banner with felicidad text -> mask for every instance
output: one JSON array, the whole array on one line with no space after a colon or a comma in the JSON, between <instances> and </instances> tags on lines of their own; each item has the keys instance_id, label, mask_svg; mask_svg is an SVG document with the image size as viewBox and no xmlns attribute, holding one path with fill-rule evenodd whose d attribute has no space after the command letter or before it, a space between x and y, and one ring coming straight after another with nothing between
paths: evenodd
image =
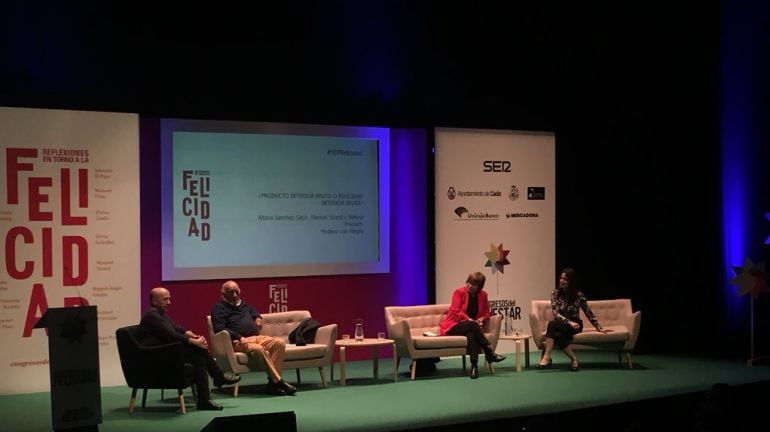
<instances>
[{"instance_id":1,"label":"banner with felicidad text","mask_svg":"<svg viewBox=\"0 0 770 432\"><path fill-rule=\"evenodd\" d=\"M0 234L3 244L0 282L0 394L8 394L47 391L50 387L47 329L33 327L48 308L90 305L97 307L101 385L115 385L123 382L115 341L115 328L138 323L140 313L139 168L138 114L0 107Z\"/></svg>"}]
</instances>

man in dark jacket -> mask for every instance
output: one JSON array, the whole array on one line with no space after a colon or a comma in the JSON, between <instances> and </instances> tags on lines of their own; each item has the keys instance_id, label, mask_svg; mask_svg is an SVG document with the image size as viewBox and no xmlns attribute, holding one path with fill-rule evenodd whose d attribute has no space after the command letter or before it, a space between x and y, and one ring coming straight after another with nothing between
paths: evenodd
<instances>
[{"instance_id":1,"label":"man in dark jacket","mask_svg":"<svg viewBox=\"0 0 770 432\"><path fill-rule=\"evenodd\" d=\"M221 288L222 300L213 305L211 313L212 325L215 333L226 329L230 334L234 350L255 357L260 364L264 365L268 378L268 389L271 393L279 395L292 395L296 392L296 388L282 379L281 374L285 351L285 341L280 338L259 334L262 324L261 314L254 307L249 305L240 298L241 290L235 281L230 280L224 283Z\"/></svg>"},{"instance_id":2,"label":"man in dark jacket","mask_svg":"<svg viewBox=\"0 0 770 432\"><path fill-rule=\"evenodd\" d=\"M152 289L150 294L151 308L146 311L140 322L139 342L146 346L154 346L178 342L183 344L186 362L192 364L195 377L195 384L197 388L197 410L222 410L221 406L211 400L208 375L212 376L215 386L220 387L226 384L233 384L240 381L240 377L229 372L225 374L209 353L206 339L202 336L196 334L175 323L166 313L171 303L171 296L169 291L161 286Z\"/></svg>"}]
</instances>

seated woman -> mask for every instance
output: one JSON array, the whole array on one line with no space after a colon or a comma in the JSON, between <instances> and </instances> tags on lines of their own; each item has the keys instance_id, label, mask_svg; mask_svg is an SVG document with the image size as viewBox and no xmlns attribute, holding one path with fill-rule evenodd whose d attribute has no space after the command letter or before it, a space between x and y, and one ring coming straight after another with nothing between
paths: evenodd
<instances>
[{"instance_id":1,"label":"seated woman","mask_svg":"<svg viewBox=\"0 0 770 432\"><path fill-rule=\"evenodd\" d=\"M467 351L470 357L471 367L471 379L478 379L478 357L480 351L484 351L487 362L491 363L503 361L506 357L496 354L492 349L482 330L483 326L490 318L490 312L487 293L483 291L485 276L479 272L469 274L465 284L454 291L450 308L440 324L440 335L458 335L466 336L468 340L468 346Z\"/></svg>"},{"instance_id":2,"label":"seated woman","mask_svg":"<svg viewBox=\"0 0 770 432\"><path fill-rule=\"evenodd\" d=\"M602 327L588 305L585 294L578 289L577 275L574 269L567 267L560 274L559 282L552 294L551 302L554 319L548 323L545 338L545 349L537 368L541 369L549 367L552 362L551 353L555 344L571 359L571 371L579 371L578 361L570 345L575 334L580 333L583 329L583 324L579 314L581 308L593 326L600 332L607 333Z\"/></svg>"}]
</instances>

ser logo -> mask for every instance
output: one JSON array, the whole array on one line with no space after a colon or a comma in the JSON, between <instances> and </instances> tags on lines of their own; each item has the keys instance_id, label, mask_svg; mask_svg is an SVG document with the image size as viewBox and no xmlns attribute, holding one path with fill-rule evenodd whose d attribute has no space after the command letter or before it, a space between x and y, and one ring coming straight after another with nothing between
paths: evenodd
<instances>
[{"instance_id":1,"label":"ser logo","mask_svg":"<svg viewBox=\"0 0 770 432\"><path fill-rule=\"evenodd\" d=\"M506 160L484 160L483 163L483 172L511 172L511 162Z\"/></svg>"}]
</instances>

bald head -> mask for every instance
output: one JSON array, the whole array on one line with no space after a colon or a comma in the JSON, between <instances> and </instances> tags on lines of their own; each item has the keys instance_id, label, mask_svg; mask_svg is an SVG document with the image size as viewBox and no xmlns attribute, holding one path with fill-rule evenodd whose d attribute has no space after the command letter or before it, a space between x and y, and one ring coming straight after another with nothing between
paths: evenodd
<instances>
[{"instance_id":1,"label":"bald head","mask_svg":"<svg viewBox=\"0 0 770 432\"><path fill-rule=\"evenodd\" d=\"M239 288L238 284L234 281L233 280L229 280L225 282L224 282L221 289L222 293L225 293L228 289L232 289Z\"/></svg>"},{"instance_id":2,"label":"bald head","mask_svg":"<svg viewBox=\"0 0 770 432\"><path fill-rule=\"evenodd\" d=\"M171 304L171 297L170 293L166 288L162 287L154 287L150 292L150 299L152 307L161 310L165 312Z\"/></svg>"},{"instance_id":3,"label":"bald head","mask_svg":"<svg viewBox=\"0 0 770 432\"><path fill-rule=\"evenodd\" d=\"M221 289L221 293L224 300L234 305L239 305L241 300L240 295L241 291L239 286L234 280L229 280L223 284Z\"/></svg>"}]
</instances>

